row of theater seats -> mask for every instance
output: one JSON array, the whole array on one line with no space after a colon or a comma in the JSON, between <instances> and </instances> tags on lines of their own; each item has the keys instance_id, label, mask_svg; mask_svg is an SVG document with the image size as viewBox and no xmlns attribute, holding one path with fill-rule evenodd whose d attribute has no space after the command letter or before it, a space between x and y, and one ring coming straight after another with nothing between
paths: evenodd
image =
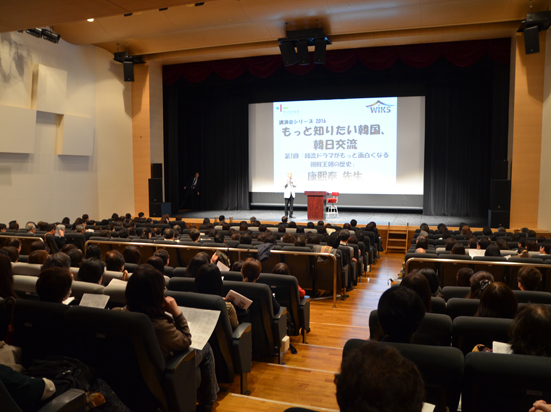
<instances>
[{"instance_id":1,"label":"row of theater seats","mask_svg":"<svg viewBox=\"0 0 551 412\"><path fill-rule=\"evenodd\" d=\"M513 289L518 289L518 285L517 274L521 267L527 265L535 266L541 272L543 277L542 284L542 290L551 292L551 260L547 259L511 257L507 259L503 257L477 256L454 255L418 254L411 254L407 253L405 259L405 275L417 269L428 268L432 269L437 273L441 287L457 285L456 275L458 271L463 268L471 268L475 273L479 271L486 271L492 274L496 282L497 281L503 282Z\"/></svg>"},{"instance_id":2,"label":"row of theater seats","mask_svg":"<svg viewBox=\"0 0 551 412\"><path fill-rule=\"evenodd\" d=\"M461 411L468 412L528 411L536 400L542 399L551 400L551 358L520 355L513 355L479 352L464 354L456 347L443 346L438 347L415 344L388 343L384 343L394 347L404 356L417 365L425 383L426 401L435 405L438 412L456 412L461 399ZM357 339L352 339L345 345L343 353L365 342ZM481 317L472 319L483 320Z\"/></svg>"},{"instance_id":3,"label":"row of theater seats","mask_svg":"<svg viewBox=\"0 0 551 412\"><path fill-rule=\"evenodd\" d=\"M224 283L225 293L232 289L251 299L253 303L249 309L250 320L253 327L253 353L259 357L267 357L280 354L281 340L288 334L292 336L302 336L304 343L306 339L306 334L310 329L309 323L310 315L310 300L308 296L300 299L297 279L292 276L261 274L256 284L244 283L240 272L224 272ZM125 306L125 292L126 284L122 282L111 282L112 279L122 279L122 273L118 272L106 271L103 278L103 285L74 281L72 287L72 296L81 300L83 293L104 294L110 297L108 304L109 308ZM37 277L40 272L40 265L21 263L12 264L12 269L14 273L14 289L19 295L28 299L37 299L36 288ZM171 279L165 276L168 294L194 291L194 278L185 278L185 268L177 268L175 276ZM274 313L271 298L273 292L282 307L278 313ZM79 269L71 268L72 272L77 275ZM181 306L189 306L189 302L183 302ZM189 292L188 297L197 294Z\"/></svg>"}]
</instances>

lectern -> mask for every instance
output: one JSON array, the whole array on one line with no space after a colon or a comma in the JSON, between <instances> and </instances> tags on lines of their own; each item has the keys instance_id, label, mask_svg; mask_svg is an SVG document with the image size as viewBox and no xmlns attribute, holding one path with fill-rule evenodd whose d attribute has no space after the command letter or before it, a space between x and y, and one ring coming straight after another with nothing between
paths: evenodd
<instances>
[{"instance_id":1,"label":"lectern","mask_svg":"<svg viewBox=\"0 0 551 412\"><path fill-rule=\"evenodd\" d=\"M326 204L326 196L330 193L323 191L305 191L304 193L307 197L307 210L308 220L314 221L315 220L325 220Z\"/></svg>"}]
</instances>

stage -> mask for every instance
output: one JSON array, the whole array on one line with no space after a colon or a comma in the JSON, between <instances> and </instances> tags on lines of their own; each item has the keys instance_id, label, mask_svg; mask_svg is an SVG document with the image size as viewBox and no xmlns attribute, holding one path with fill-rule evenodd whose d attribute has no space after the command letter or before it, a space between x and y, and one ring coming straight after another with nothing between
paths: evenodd
<instances>
[{"instance_id":1,"label":"stage","mask_svg":"<svg viewBox=\"0 0 551 412\"><path fill-rule=\"evenodd\" d=\"M360 225L364 225L371 221L376 222L377 226L382 227L386 226L390 222L390 226L399 226L409 224L409 226L415 228L419 227L421 223L426 223L431 227L443 223L451 227L457 227L461 221L472 227L482 227L488 224L487 219L482 218L460 217L436 216L428 216L421 213L405 212L390 212L355 210L339 210L339 218L331 216L325 220L328 223L333 223L342 224L350 222L351 219L356 219ZM249 220L252 215L262 222L279 222L284 214L282 205L281 209L226 210L211 210L197 211L181 210L179 214L185 219L202 219L206 217L213 219L223 214L228 222L231 217L235 221ZM294 210L294 216L291 220L300 223L308 223L306 208L300 208Z\"/></svg>"}]
</instances>

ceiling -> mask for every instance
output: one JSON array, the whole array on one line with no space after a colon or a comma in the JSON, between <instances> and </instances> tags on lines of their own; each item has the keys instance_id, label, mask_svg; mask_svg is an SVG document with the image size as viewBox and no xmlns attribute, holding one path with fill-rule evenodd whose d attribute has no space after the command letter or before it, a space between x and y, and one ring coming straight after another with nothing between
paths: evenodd
<instances>
[{"instance_id":1,"label":"ceiling","mask_svg":"<svg viewBox=\"0 0 551 412\"><path fill-rule=\"evenodd\" d=\"M36 27L52 26L67 42L80 45L96 45L111 52L127 50L133 55L143 55L145 60L157 60L164 64L275 54L279 53L277 39L285 36L286 30L322 27L334 43L327 50L373 46L453 41L505 37L512 36L529 10L529 0L280 0L276 1L258 0L207 0L201 5L179 0L2 0L0 4L0 33ZM547 0L533 0L534 11L544 11L547 6ZM87 18L94 18L94 22L86 22Z\"/></svg>"}]
</instances>

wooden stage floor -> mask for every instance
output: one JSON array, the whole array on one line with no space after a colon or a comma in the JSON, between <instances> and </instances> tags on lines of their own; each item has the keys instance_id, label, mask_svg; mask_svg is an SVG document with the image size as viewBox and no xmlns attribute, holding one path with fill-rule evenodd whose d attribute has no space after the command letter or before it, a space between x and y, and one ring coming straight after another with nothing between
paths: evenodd
<instances>
[{"instance_id":1,"label":"wooden stage floor","mask_svg":"<svg viewBox=\"0 0 551 412\"><path fill-rule=\"evenodd\" d=\"M311 301L311 331L307 336L307 344L302 344L301 337L291 337L291 342L297 350L298 354L293 354L289 351L282 356L283 365L278 365L275 357L272 362L254 362L252 371L249 375L249 396L239 395L239 377L232 385L221 384L229 391L220 393L214 409L219 412L237 412L247 411L280 412L292 406L298 406L321 411L339 411L335 395L334 375L339 371L343 346L349 338L367 339L369 335L368 321L371 310L376 309L380 295L388 288L388 280L400 271L404 255L397 253L382 254L378 262L353 291L349 292L350 297L346 301L337 300L337 308L332 308L332 299Z\"/></svg>"}]
</instances>

